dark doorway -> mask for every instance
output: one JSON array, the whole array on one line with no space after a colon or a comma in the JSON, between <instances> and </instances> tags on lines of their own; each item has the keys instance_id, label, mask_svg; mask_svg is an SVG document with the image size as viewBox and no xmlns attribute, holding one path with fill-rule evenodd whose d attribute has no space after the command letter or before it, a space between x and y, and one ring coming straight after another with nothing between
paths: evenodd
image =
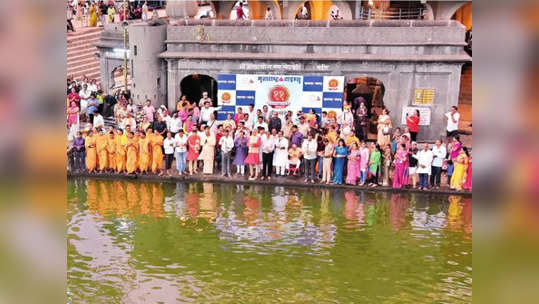
<instances>
[{"instance_id":1,"label":"dark doorway","mask_svg":"<svg viewBox=\"0 0 539 304\"><path fill-rule=\"evenodd\" d=\"M187 100L191 102L196 102L197 105L202 96L202 92L208 92L208 96L212 99L213 106L217 106L217 81L213 78L207 75L193 74L186 77L181 81L180 86L181 94L186 96Z\"/></svg>"}]
</instances>

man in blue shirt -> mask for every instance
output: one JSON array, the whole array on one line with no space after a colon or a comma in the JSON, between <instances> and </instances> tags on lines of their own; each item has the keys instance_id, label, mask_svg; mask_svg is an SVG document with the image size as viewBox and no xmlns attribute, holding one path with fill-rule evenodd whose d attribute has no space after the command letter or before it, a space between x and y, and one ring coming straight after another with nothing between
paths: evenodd
<instances>
[{"instance_id":1,"label":"man in blue shirt","mask_svg":"<svg viewBox=\"0 0 539 304\"><path fill-rule=\"evenodd\" d=\"M91 95L87 105L86 113L90 119L91 122L93 122L94 116L94 114L98 111L99 103L96 97L96 95L94 91Z\"/></svg>"}]
</instances>

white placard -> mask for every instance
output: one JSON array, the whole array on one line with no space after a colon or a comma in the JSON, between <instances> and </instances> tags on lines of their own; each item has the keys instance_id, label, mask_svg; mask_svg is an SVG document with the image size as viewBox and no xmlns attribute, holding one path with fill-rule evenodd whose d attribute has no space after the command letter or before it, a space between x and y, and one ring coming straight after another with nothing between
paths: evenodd
<instances>
[{"instance_id":1,"label":"white placard","mask_svg":"<svg viewBox=\"0 0 539 304\"><path fill-rule=\"evenodd\" d=\"M421 107L405 106L403 108L401 122L402 125L406 125L406 114L411 115L416 111L414 110L419 110L420 114L420 121L419 125L423 126L427 126L430 125L431 117L431 109L429 108Z\"/></svg>"}]
</instances>

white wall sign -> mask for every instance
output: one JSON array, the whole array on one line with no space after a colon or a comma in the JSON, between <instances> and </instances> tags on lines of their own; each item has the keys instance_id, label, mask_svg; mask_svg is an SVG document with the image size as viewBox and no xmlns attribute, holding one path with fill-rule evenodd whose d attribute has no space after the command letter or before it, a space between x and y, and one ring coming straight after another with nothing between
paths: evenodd
<instances>
[{"instance_id":1,"label":"white wall sign","mask_svg":"<svg viewBox=\"0 0 539 304\"><path fill-rule=\"evenodd\" d=\"M402 125L406 125L406 114L411 115L416 111L414 110L419 110L420 114L420 121L419 125L423 126L427 126L430 125L431 121L431 109L422 107L405 106L403 109L402 113L401 122Z\"/></svg>"}]
</instances>

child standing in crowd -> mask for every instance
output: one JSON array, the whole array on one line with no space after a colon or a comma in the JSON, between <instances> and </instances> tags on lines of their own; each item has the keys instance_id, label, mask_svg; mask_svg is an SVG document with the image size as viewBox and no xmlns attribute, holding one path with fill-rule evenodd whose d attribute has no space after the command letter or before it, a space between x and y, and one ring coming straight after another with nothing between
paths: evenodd
<instances>
[{"instance_id":1,"label":"child standing in crowd","mask_svg":"<svg viewBox=\"0 0 539 304\"><path fill-rule=\"evenodd\" d=\"M360 161L360 168L361 178L360 185L364 185L366 183L368 166L369 164L369 158L370 152L366 145L366 142L363 141L361 144L360 153L361 160Z\"/></svg>"}]
</instances>

